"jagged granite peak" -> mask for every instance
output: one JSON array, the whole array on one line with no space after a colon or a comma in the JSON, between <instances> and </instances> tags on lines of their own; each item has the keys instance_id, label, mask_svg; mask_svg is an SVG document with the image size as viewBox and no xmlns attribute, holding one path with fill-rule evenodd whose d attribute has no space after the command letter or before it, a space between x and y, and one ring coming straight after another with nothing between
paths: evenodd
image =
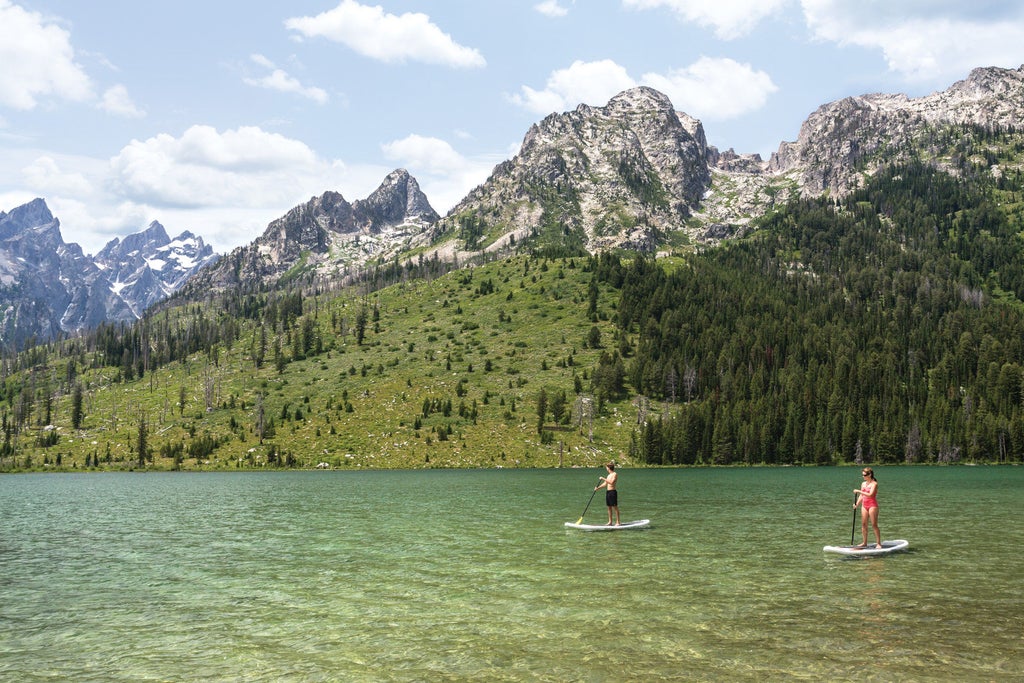
<instances>
[{"instance_id":1,"label":"jagged granite peak","mask_svg":"<svg viewBox=\"0 0 1024 683\"><path fill-rule=\"evenodd\" d=\"M146 229L123 238L115 238L109 242L105 246L96 256L106 259L115 258L122 258L135 252L139 252L149 247L158 248L168 244L170 240L163 225L156 221L152 221Z\"/></svg>"},{"instance_id":2,"label":"jagged granite peak","mask_svg":"<svg viewBox=\"0 0 1024 683\"><path fill-rule=\"evenodd\" d=\"M44 200L37 199L14 209L0 220L0 344L9 347L20 347L30 339L47 340L91 322L68 318L68 309L75 297L84 300L96 279L102 277L98 269L82 252L79 246L65 244L60 232L60 222L51 214ZM102 305L105 310L114 310L119 307L114 302Z\"/></svg>"},{"instance_id":3,"label":"jagged granite peak","mask_svg":"<svg viewBox=\"0 0 1024 683\"><path fill-rule=\"evenodd\" d=\"M1024 121L1024 65L1016 69L1008 69L995 67L977 68L971 71L968 78L957 82L944 92L915 101L918 106L929 109L940 120L953 123L969 123L990 127L1020 126Z\"/></svg>"},{"instance_id":4,"label":"jagged granite peak","mask_svg":"<svg viewBox=\"0 0 1024 683\"><path fill-rule=\"evenodd\" d=\"M562 114L552 114L529 130L517 159L528 163L534 154L560 154L558 147L563 143L571 143L560 156L570 155L585 165L574 167L579 170L600 170L604 160L632 162L654 169L662 180L675 188L671 194L687 207L698 201L709 176L704 160L706 145L702 125L695 119L685 115L685 126L666 95L649 87L636 87L614 96L605 107L578 106L575 111ZM611 172L606 179L617 185L618 167L603 170Z\"/></svg>"},{"instance_id":5,"label":"jagged granite peak","mask_svg":"<svg viewBox=\"0 0 1024 683\"><path fill-rule=\"evenodd\" d=\"M388 174L380 186L365 199L354 202L353 207L362 230L370 232L379 232L382 228L413 222L429 225L441 218L432 207L416 180L404 169L397 169Z\"/></svg>"},{"instance_id":6,"label":"jagged granite peak","mask_svg":"<svg viewBox=\"0 0 1024 683\"><path fill-rule=\"evenodd\" d=\"M270 223L264 235L256 241L262 252L268 255L274 263L292 263L300 252L308 251L317 254L329 254L337 245L347 243L353 235L372 236L400 226L412 225L424 228L439 218L414 178L404 169L397 169L386 176L383 182L365 199L350 203L339 193L330 190L292 209L284 216Z\"/></svg>"},{"instance_id":7,"label":"jagged granite peak","mask_svg":"<svg viewBox=\"0 0 1024 683\"><path fill-rule=\"evenodd\" d=\"M268 257L272 265L289 267L304 252L308 251L317 254L326 254L330 245L329 233L349 232L355 229L353 206L339 192L327 191L321 195L291 209L283 216L271 222L261 237L254 243L260 253ZM270 274L264 270L262 274Z\"/></svg>"},{"instance_id":8,"label":"jagged granite peak","mask_svg":"<svg viewBox=\"0 0 1024 683\"><path fill-rule=\"evenodd\" d=\"M145 310L174 292L190 277L202 267L215 261L217 257L209 245L189 231L184 231L172 240L160 222L154 221L144 230L121 239L111 240L94 258L97 265L103 270L111 284L111 289L124 299L136 316L141 316Z\"/></svg>"},{"instance_id":9,"label":"jagged granite peak","mask_svg":"<svg viewBox=\"0 0 1024 683\"><path fill-rule=\"evenodd\" d=\"M44 199L37 198L8 212L0 214L0 239L4 239L18 234L27 229L37 229L55 225L56 221Z\"/></svg>"},{"instance_id":10,"label":"jagged granite peak","mask_svg":"<svg viewBox=\"0 0 1024 683\"><path fill-rule=\"evenodd\" d=\"M319 278L339 278L370 260L395 254L425 232L439 217L414 178L404 169L395 169L366 199L349 202L339 192L329 191L291 209L283 216L271 222L262 235L248 245L236 248L219 263L200 272L182 291L182 297L200 297L211 291L234 287L250 290L273 286L283 274L297 267L311 271Z\"/></svg>"},{"instance_id":11,"label":"jagged granite peak","mask_svg":"<svg viewBox=\"0 0 1024 683\"><path fill-rule=\"evenodd\" d=\"M710 177L707 161L708 150L700 121L676 112L667 96L649 87L636 87L616 95L603 108L581 104L573 111L552 114L530 127L516 156L496 167L486 182L475 189L439 222L433 238L457 235L467 222L482 222L494 227L486 239L474 244L448 241L448 250L457 253L506 248L546 229L574 234L586 249L593 252L609 248L627 248L650 252L664 234L678 229L701 199Z\"/></svg>"},{"instance_id":12,"label":"jagged granite peak","mask_svg":"<svg viewBox=\"0 0 1024 683\"><path fill-rule=\"evenodd\" d=\"M0 220L0 285L9 287L19 283L23 275L32 271L52 271L58 268L61 252L67 250L60 232L60 222L51 213L44 200L38 198L5 214Z\"/></svg>"}]
</instances>

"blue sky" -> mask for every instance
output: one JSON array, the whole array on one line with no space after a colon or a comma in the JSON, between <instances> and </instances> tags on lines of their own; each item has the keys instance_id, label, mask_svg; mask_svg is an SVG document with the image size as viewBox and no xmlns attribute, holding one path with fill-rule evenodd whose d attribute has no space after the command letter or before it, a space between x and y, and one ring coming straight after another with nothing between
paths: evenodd
<instances>
[{"instance_id":1,"label":"blue sky","mask_svg":"<svg viewBox=\"0 0 1024 683\"><path fill-rule=\"evenodd\" d=\"M677 109L701 120L711 145L769 156L782 141L794 140L804 119L820 105L850 95L893 91L919 97L946 88L978 66L1020 67L1024 62L1024 6L1017 1L897 0L352 0L116 2L101 0L0 0L0 211L42 196L61 221L63 238L94 254L108 241L140 230L158 219L172 235L191 229L222 253L249 242L289 208L331 189L352 201L367 196L394 168L407 167L442 214L514 153L530 126L550 113L571 110L581 103L600 106L623 88L648 84L668 94Z\"/></svg>"}]
</instances>

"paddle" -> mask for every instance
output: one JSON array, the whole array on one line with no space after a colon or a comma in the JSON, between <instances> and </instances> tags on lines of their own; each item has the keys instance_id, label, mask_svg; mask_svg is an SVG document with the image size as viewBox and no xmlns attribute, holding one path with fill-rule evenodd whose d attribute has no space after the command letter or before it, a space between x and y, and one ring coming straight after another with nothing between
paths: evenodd
<instances>
[{"instance_id":1,"label":"paddle","mask_svg":"<svg viewBox=\"0 0 1024 683\"><path fill-rule=\"evenodd\" d=\"M853 546L854 544L854 537L856 525L857 513L857 508L856 506L858 493L854 493L854 499L853 520L851 530L851 540L850 545Z\"/></svg>"},{"instance_id":2,"label":"paddle","mask_svg":"<svg viewBox=\"0 0 1024 683\"><path fill-rule=\"evenodd\" d=\"M597 488L595 488L583 512L580 517L575 524L581 524L589 506L592 501L595 494L596 494Z\"/></svg>"}]
</instances>

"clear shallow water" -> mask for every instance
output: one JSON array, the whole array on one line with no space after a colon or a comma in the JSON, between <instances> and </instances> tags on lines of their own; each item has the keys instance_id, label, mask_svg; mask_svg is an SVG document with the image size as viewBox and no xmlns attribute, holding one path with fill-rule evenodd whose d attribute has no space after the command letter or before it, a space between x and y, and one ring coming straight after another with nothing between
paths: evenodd
<instances>
[{"instance_id":1,"label":"clear shallow water","mask_svg":"<svg viewBox=\"0 0 1024 683\"><path fill-rule=\"evenodd\" d=\"M1017 467L879 468L882 536L910 539L912 551L884 558L848 559L823 554L822 545L848 543L852 521L852 489L860 484L857 468L678 470L621 470L622 519L652 518L649 530L586 534L561 527L580 516L600 471L582 470L30 475L0 477L0 681L334 681L915 680L919 681L1014 680L1024 679L1024 590L1021 575L1024 468ZM599 524L606 515L599 492L586 519Z\"/></svg>"}]
</instances>

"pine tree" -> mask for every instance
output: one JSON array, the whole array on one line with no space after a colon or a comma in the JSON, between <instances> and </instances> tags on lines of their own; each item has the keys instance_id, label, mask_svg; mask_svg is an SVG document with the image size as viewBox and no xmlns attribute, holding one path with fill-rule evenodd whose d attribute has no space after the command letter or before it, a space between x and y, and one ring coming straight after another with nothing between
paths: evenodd
<instances>
[{"instance_id":1,"label":"pine tree","mask_svg":"<svg viewBox=\"0 0 1024 683\"><path fill-rule=\"evenodd\" d=\"M71 422L74 429L80 429L84 420L83 405L83 393L81 384L76 383L73 390L72 399Z\"/></svg>"},{"instance_id":2,"label":"pine tree","mask_svg":"<svg viewBox=\"0 0 1024 683\"><path fill-rule=\"evenodd\" d=\"M139 423L136 447L138 456L138 467L145 468L148 457L149 459L148 440L148 432L145 418L141 418Z\"/></svg>"}]
</instances>

